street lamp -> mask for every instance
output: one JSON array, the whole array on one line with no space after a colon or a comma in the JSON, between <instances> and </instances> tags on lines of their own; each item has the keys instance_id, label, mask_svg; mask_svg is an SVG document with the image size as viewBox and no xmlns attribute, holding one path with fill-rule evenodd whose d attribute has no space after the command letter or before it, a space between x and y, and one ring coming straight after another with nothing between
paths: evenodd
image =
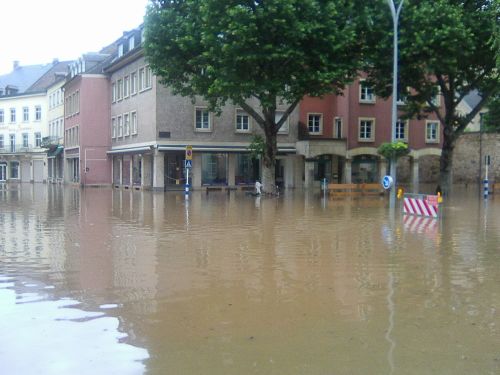
<instances>
[{"instance_id":1,"label":"street lamp","mask_svg":"<svg viewBox=\"0 0 500 375\"><path fill-rule=\"evenodd\" d=\"M387 0L391 11L393 22L393 81L392 104L392 116L391 139L391 143L396 141L397 104L398 80L398 21L404 0L401 0L397 6L394 4L394 0ZM390 192L390 208L394 208L396 200L396 166L397 160L396 156L392 156L390 162L390 175L394 184Z\"/></svg>"}]
</instances>

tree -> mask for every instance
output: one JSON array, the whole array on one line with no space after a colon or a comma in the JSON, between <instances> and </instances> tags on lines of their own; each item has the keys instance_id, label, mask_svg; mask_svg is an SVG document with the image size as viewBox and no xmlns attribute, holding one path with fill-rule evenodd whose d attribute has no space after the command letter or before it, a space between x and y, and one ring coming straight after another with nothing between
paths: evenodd
<instances>
[{"instance_id":1,"label":"tree","mask_svg":"<svg viewBox=\"0 0 500 375\"><path fill-rule=\"evenodd\" d=\"M483 119L484 130L488 132L500 132L500 95L497 95L488 102L488 111L484 114Z\"/></svg>"},{"instance_id":2,"label":"tree","mask_svg":"<svg viewBox=\"0 0 500 375\"><path fill-rule=\"evenodd\" d=\"M407 116L426 116L431 113L435 114L439 120L442 128L443 142L440 160L440 185L444 192L448 192L452 182L452 161L453 151L457 140L469 123L491 97L500 91L499 72L496 67L498 50L495 46L495 31L498 26L498 0L488 1L428 0L406 0L399 21L399 88L405 88L406 104ZM392 62L389 58L392 47L391 21L388 6L386 0L379 0L372 10L366 53L366 69L378 94L387 97L392 93ZM462 115L457 113L456 108L466 95L476 89L482 98L470 112ZM435 101L437 95L442 97L441 104Z\"/></svg>"},{"instance_id":3,"label":"tree","mask_svg":"<svg viewBox=\"0 0 500 375\"><path fill-rule=\"evenodd\" d=\"M354 79L359 68L362 49L361 34L359 30L362 19L362 1L317 0L151 0L147 8L145 19L145 53L154 73L177 94L193 97L200 94L209 102L211 110L218 112L228 100L243 108L253 118L263 131L265 140L265 150L263 158L263 182L267 191L275 185L274 167L277 150L277 132L305 95L320 96L327 93L340 91L346 83ZM276 122L276 106L280 101L288 106L284 115Z\"/></svg>"}]
</instances>

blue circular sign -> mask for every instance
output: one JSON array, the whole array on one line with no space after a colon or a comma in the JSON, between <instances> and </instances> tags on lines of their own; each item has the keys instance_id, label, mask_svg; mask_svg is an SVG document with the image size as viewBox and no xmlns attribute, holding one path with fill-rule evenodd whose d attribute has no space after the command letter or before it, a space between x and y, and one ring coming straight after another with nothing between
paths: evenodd
<instances>
[{"instance_id":1,"label":"blue circular sign","mask_svg":"<svg viewBox=\"0 0 500 375\"><path fill-rule=\"evenodd\" d=\"M391 176L387 175L383 177L382 181L382 185L385 190L389 189L391 188L393 184L393 180Z\"/></svg>"}]
</instances>

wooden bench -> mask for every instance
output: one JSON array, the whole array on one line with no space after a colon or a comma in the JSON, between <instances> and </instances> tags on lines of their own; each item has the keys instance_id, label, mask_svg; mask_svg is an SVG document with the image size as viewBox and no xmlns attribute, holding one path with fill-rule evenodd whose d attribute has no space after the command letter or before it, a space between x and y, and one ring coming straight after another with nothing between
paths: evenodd
<instances>
[{"instance_id":1,"label":"wooden bench","mask_svg":"<svg viewBox=\"0 0 500 375\"><path fill-rule=\"evenodd\" d=\"M376 183L364 183L360 184L328 184L328 192L331 197L354 196L375 196L384 194L384 190L380 184Z\"/></svg>"},{"instance_id":2,"label":"wooden bench","mask_svg":"<svg viewBox=\"0 0 500 375\"><path fill-rule=\"evenodd\" d=\"M500 194L500 183L493 183L491 184L490 193L493 194Z\"/></svg>"}]
</instances>

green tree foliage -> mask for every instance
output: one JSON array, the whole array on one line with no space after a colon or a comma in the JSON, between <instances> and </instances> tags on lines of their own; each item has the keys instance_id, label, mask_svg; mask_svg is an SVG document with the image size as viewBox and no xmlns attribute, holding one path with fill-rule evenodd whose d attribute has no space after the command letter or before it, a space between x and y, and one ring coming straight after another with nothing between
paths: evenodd
<instances>
[{"instance_id":1,"label":"green tree foliage","mask_svg":"<svg viewBox=\"0 0 500 375\"><path fill-rule=\"evenodd\" d=\"M458 137L462 134L469 123L491 97L500 91L499 72L496 66L498 55L498 49L495 45L495 34L499 22L498 1L416 0L405 0L399 22L399 86L406 97L406 110L410 116L425 116L433 112L442 124L443 144L440 162L440 184L443 190L449 190L451 182L452 154ZM372 9L366 52L366 68L378 94L387 97L392 93L392 59L387 57L392 55L392 21L387 0L379 0ZM468 113L461 115L455 110L466 94L477 89L483 99ZM439 103L432 99L436 96L441 97Z\"/></svg>"},{"instance_id":2,"label":"green tree foliage","mask_svg":"<svg viewBox=\"0 0 500 375\"><path fill-rule=\"evenodd\" d=\"M409 151L408 144L400 141L393 142L383 143L378 147L377 152L384 157L389 160L397 159L397 158L408 155Z\"/></svg>"},{"instance_id":3,"label":"green tree foliage","mask_svg":"<svg viewBox=\"0 0 500 375\"><path fill-rule=\"evenodd\" d=\"M484 130L488 132L500 132L500 95L497 95L489 101L488 106L488 112L485 113L483 119Z\"/></svg>"},{"instance_id":4,"label":"green tree foliage","mask_svg":"<svg viewBox=\"0 0 500 375\"><path fill-rule=\"evenodd\" d=\"M227 101L231 101L244 109L263 130L265 141L263 177L265 186L275 186L274 179L275 158L277 151L277 132L305 95L320 96L326 93L337 91L355 77L359 68L362 49L362 34L360 24L363 20L363 1L317 0L151 0L147 8L145 20L145 53L155 74L178 95L189 96L201 95L210 103L211 109L218 112ZM280 120L276 123L275 114L278 102L288 106Z\"/></svg>"}]
</instances>

